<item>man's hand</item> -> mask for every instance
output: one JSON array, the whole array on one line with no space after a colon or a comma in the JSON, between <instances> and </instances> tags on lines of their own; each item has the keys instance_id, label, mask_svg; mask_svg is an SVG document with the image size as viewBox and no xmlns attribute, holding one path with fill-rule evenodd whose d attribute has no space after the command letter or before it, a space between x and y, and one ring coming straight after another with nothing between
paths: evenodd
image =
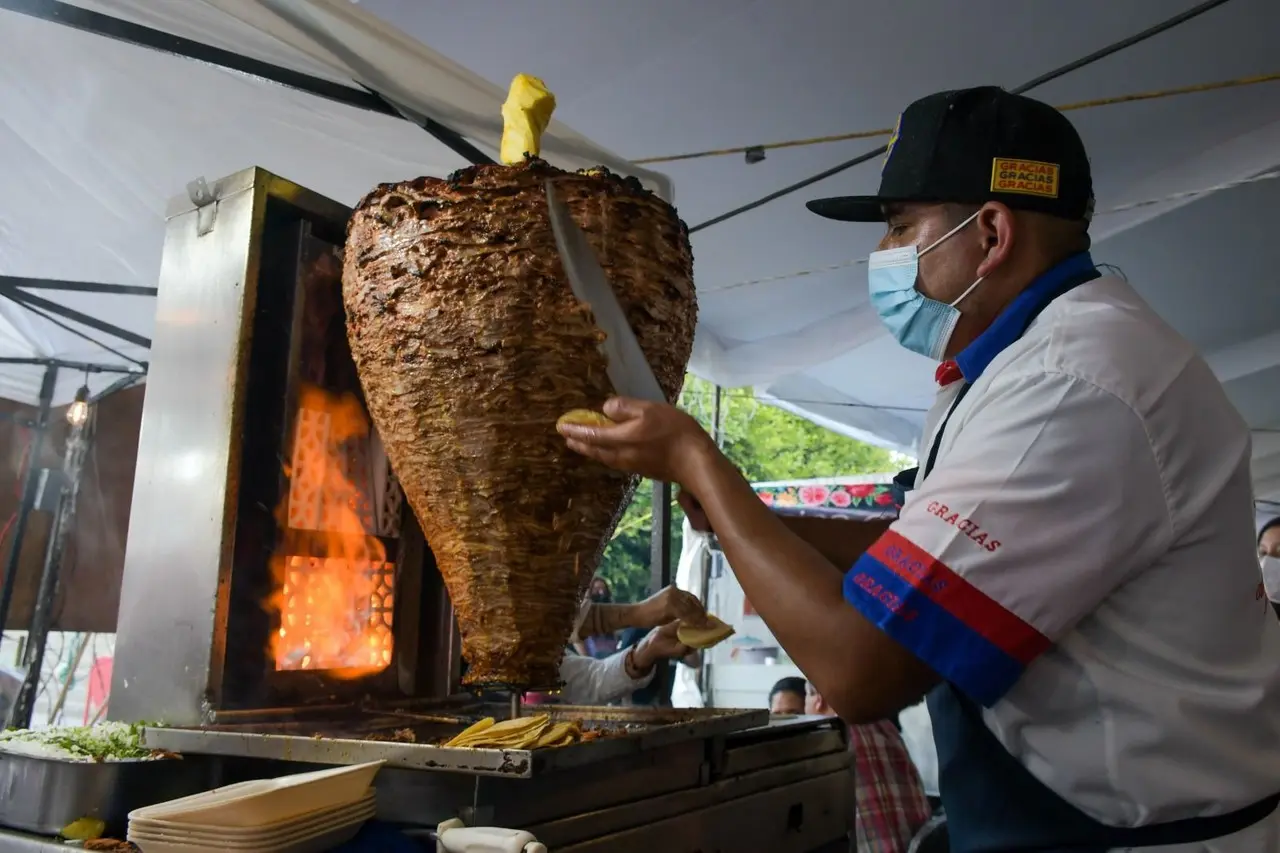
<instances>
[{"instance_id":1,"label":"man's hand","mask_svg":"<svg viewBox=\"0 0 1280 853\"><path fill-rule=\"evenodd\" d=\"M687 480L689 468L702 455L719 453L712 439L693 418L672 406L623 398L614 398L605 403L604 412L615 424L611 426L590 426L575 424L562 424L558 428L570 449L599 461L616 469L638 474L655 480L683 485ZM694 529L703 532L712 532L706 515L696 497L682 487L676 497Z\"/></svg>"},{"instance_id":2,"label":"man's hand","mask_svg":"<svg viewBox=\"0 0 1280 853\"><path fill-rule=\"evenodd\" d=\"M698 628L705 627L707 623L707 617L704 605L694 596L673 586L669 586L637 605L635 617L630 627L653 628L673 622L680 621L689 626Z\"/></svg>"},{"instance_id":3,"label":"man's hand","mask_svg":"<svg viewBox=\"0 0 1280 853\"><path fill-rule=\"evenodd\" d=\"M672 622L681 620L694 627L705 627L707 623L705 608L693 595L671 586L637 604L589 603L585 614L577 630L577 637L584 637L610 634L630 628L654 628Z\"/></svg>"},{"instance_id":4,"label":"man's hand","mask_svg":"<svg viewBox=\"0 0 1280 853\"><path fill-rule=\"evenodd\" d=\"M673 622L652 631L636 646L629 653L626 662L627 675L633 679L642 678L650 673L661 659L681 659L689 655L694 650L678 641L677 634L678 623Z\"/></svg>"},{"instance_id":5,"label":"man's hand","mask_svg":"<svg viewBox=\"0 0 1280 853\"><path fill-rule=\"evenodd\" d=\"M571 450L597 460L612 468L659 481L680 484L685 482L702 459L719 452L711 438L692 417L671 405L614 397L605 403L604 412L615 424L605 426L588 426L563 423L557 427Z\"/></svg>"}]
</instances>

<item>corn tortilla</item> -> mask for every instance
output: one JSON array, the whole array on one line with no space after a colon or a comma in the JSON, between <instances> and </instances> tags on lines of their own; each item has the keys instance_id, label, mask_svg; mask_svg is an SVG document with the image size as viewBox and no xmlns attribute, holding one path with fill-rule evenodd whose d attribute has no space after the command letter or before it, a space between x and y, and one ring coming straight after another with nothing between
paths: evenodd
<instances>
[{"instance_id":1,"label":"corn tortilla","mask_svg":"<svg viewBox=\"0 0 1280 853\"><path fill-rule=\"evenodd\" d=\"M681 624L677 629L677 638L683 644L697 650L701 650L713 647L735 633L735 629L713 615L707 614L708 623L707 627L697 628Z\"/></svg>"}]
</instances>

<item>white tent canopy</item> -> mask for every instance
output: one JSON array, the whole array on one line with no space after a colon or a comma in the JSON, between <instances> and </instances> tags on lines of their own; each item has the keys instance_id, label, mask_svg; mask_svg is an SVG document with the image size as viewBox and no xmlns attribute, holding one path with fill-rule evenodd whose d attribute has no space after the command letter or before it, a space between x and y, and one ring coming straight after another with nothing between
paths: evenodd
<instances>
[{"instance_id":1,"label":"white tent canopy","mask_svg":"<svg viewBox=\"0 0 1280 853\"><path fill-rule=\"evenodd\" d=\"M198 177L217 178L253 164L351 205L378 183L424 174L447 174L468 162L412 123L336 103L270 82L9 11L0 13L0 162L4 163L0 210L0 275L154 287L159 270L165 204ZM95 0L77 5L330 81L372 87L406 110L431 117L464 135L492 156L496 154L505 89L470 73L345 0ZM6 300L0 300L0 357L27 357L130 366L125 360ZM147 337L154 321L152 297L36 290L35 294ZM602 164L639 177L668 197L671 183L659 174L636 168L555 121L544 140L544 156L568 169ZM0 397L35 402L43 367L0 364ZM77 370L62 370L54 403L68 402L84 379ZM86 330L126 355L146 361L146 348ZM115 379L106 374L89 378L95 393Z\"/></svg>"},{"instance_id":2,"label":"white tent canopy","mask_svg":"<svg viewBox=\"0 0 1280 853\"><path fill-rule=\"evenodd\" d=\"M506 4L500 0L361 0L362 6L494 81L535 69L557 93L560 115L586 134L633 158L683 153L890 127L905 104L931 91L978 84L1018 85L1193 8L1198 0L1077 0L1071 3L917 0L891 4L709 0L698 2ZM1280 243L1269 233L1280 198L1280 180L1261 180L1201 195L1198 191L1268 174L1280 166L1280 83L1269 82L1070 111L1092 155L1099 213L1094 225L1095 260L1119 266L1156 309L1205 353L1253 429L1258 496L1280 496L1280 286ZM803 209L806 198L876 190L878 158L693 235L701 314L693 370L726 386L753 385L758 393L829 426L912 453L933 391L932 364L905 353L886 337L867 303L863 259L883 233L875 227L826 222ZM1275 46L1280 7L1274 0L1231 0L1189 21L1028 93L1059 105L1280 73ZM678 187L681 215L695 225L874 148L885 136L837 143L770 150L765 161L749 166L741 154L662 163Z\"/></svg>"},{"instance_id":3,"label":"white tent canopy","mask_svg":"<svg viewBox=\"0 0 1280 853\"><path fill-rule=\"evenodd\" d=\"M362 82L412 113L429 116L493 152L504 85L517 72L537 73L558 96L558 116L608 147L639 158L887 127L909 100L946 87L1026 81L1194 7L1194 0L1079 0L1071 4L914 0L889 5L765 0L655 0L642 4L565 0L528 4L489 0L79 0L77 4L339 83ZM162 205L193 179L260 165L350 205L376 182L453 171L463 159L412 124L203 65L0 10L0 151L6 192L0 194L0 274L153 286L159 261ZM1260 497L1280 500L1280 329L1280 243L1270 233L1280 182L1266 178L1280 166L1280 83L1261 83L1071 111L1092 155L1099 212L1094 226L1096 260L1118 265L1161 313L1203 351L1255 432L1255 477ZM803 210L808 197L875 190L879 158L694 235L701 314L693 370L726 386L753 385L761 396L849 434L911 452L933 391L931 364L903 352L886 337L867 304L860 260L881 236L877 229L822 221ZM1050 103L1065 104L1276 74L1280 5L1271 0L1232 0L1189 22L1032 91ZM694 225L873 148L884 138L770 150L764 162L747 166L741 155L684 160L660 165L678 184L681 214ZM6 302L0 302L0 358L20 353L102 361L101 351ZM147 298L42 291L48 297L146 336L152 320ZM635 173L622 160L556 123L546 153L566 167L597 163ZM0 396L31 400L39 369L0 365ZM72 374L57 389L64 402L81 380ZM669 194L665 179L646 172L650 184Z\"/></svg>"}]
</instances>

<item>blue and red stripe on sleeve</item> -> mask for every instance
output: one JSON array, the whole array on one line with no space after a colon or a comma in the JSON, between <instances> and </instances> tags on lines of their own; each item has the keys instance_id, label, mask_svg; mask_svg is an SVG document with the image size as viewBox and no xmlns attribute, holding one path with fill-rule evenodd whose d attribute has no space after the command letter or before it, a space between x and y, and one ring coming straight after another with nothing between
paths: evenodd
<instances>
[{"instance_id":1,"label":"blue and red stripe on sleeve","mask_svg":"<svg viewBox=\"0 0 1280 853\"><path fill-rule=\"evenodd\" d=\"M844 597L867 618L983 706L991 707L1017 682L1026 666L1051 645L1049 639L902 535L890 529L861 556L845 577Z\"/></svg>"}]
</instances>

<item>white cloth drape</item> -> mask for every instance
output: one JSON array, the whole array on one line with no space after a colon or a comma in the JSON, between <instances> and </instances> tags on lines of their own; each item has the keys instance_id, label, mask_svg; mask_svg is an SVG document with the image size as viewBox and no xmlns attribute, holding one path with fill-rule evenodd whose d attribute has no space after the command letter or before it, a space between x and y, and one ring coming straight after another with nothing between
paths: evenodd
<instances>
[{"instance_id":1,"label":"white cloth drape","mask_svg":"<svg viewBox=\"0 0 1280 853\"><path fill-rule=\"evenodd\" d=\"M685 519L683 526L683 544L676 571L675 586L705 601L706 589L703 567L710 550L710 534L695 531ZM706 706L698 681L698 671L679 662L676 667L671 699L673 707L690 708L701 708Z\"/></svg>"}]
</instances>

